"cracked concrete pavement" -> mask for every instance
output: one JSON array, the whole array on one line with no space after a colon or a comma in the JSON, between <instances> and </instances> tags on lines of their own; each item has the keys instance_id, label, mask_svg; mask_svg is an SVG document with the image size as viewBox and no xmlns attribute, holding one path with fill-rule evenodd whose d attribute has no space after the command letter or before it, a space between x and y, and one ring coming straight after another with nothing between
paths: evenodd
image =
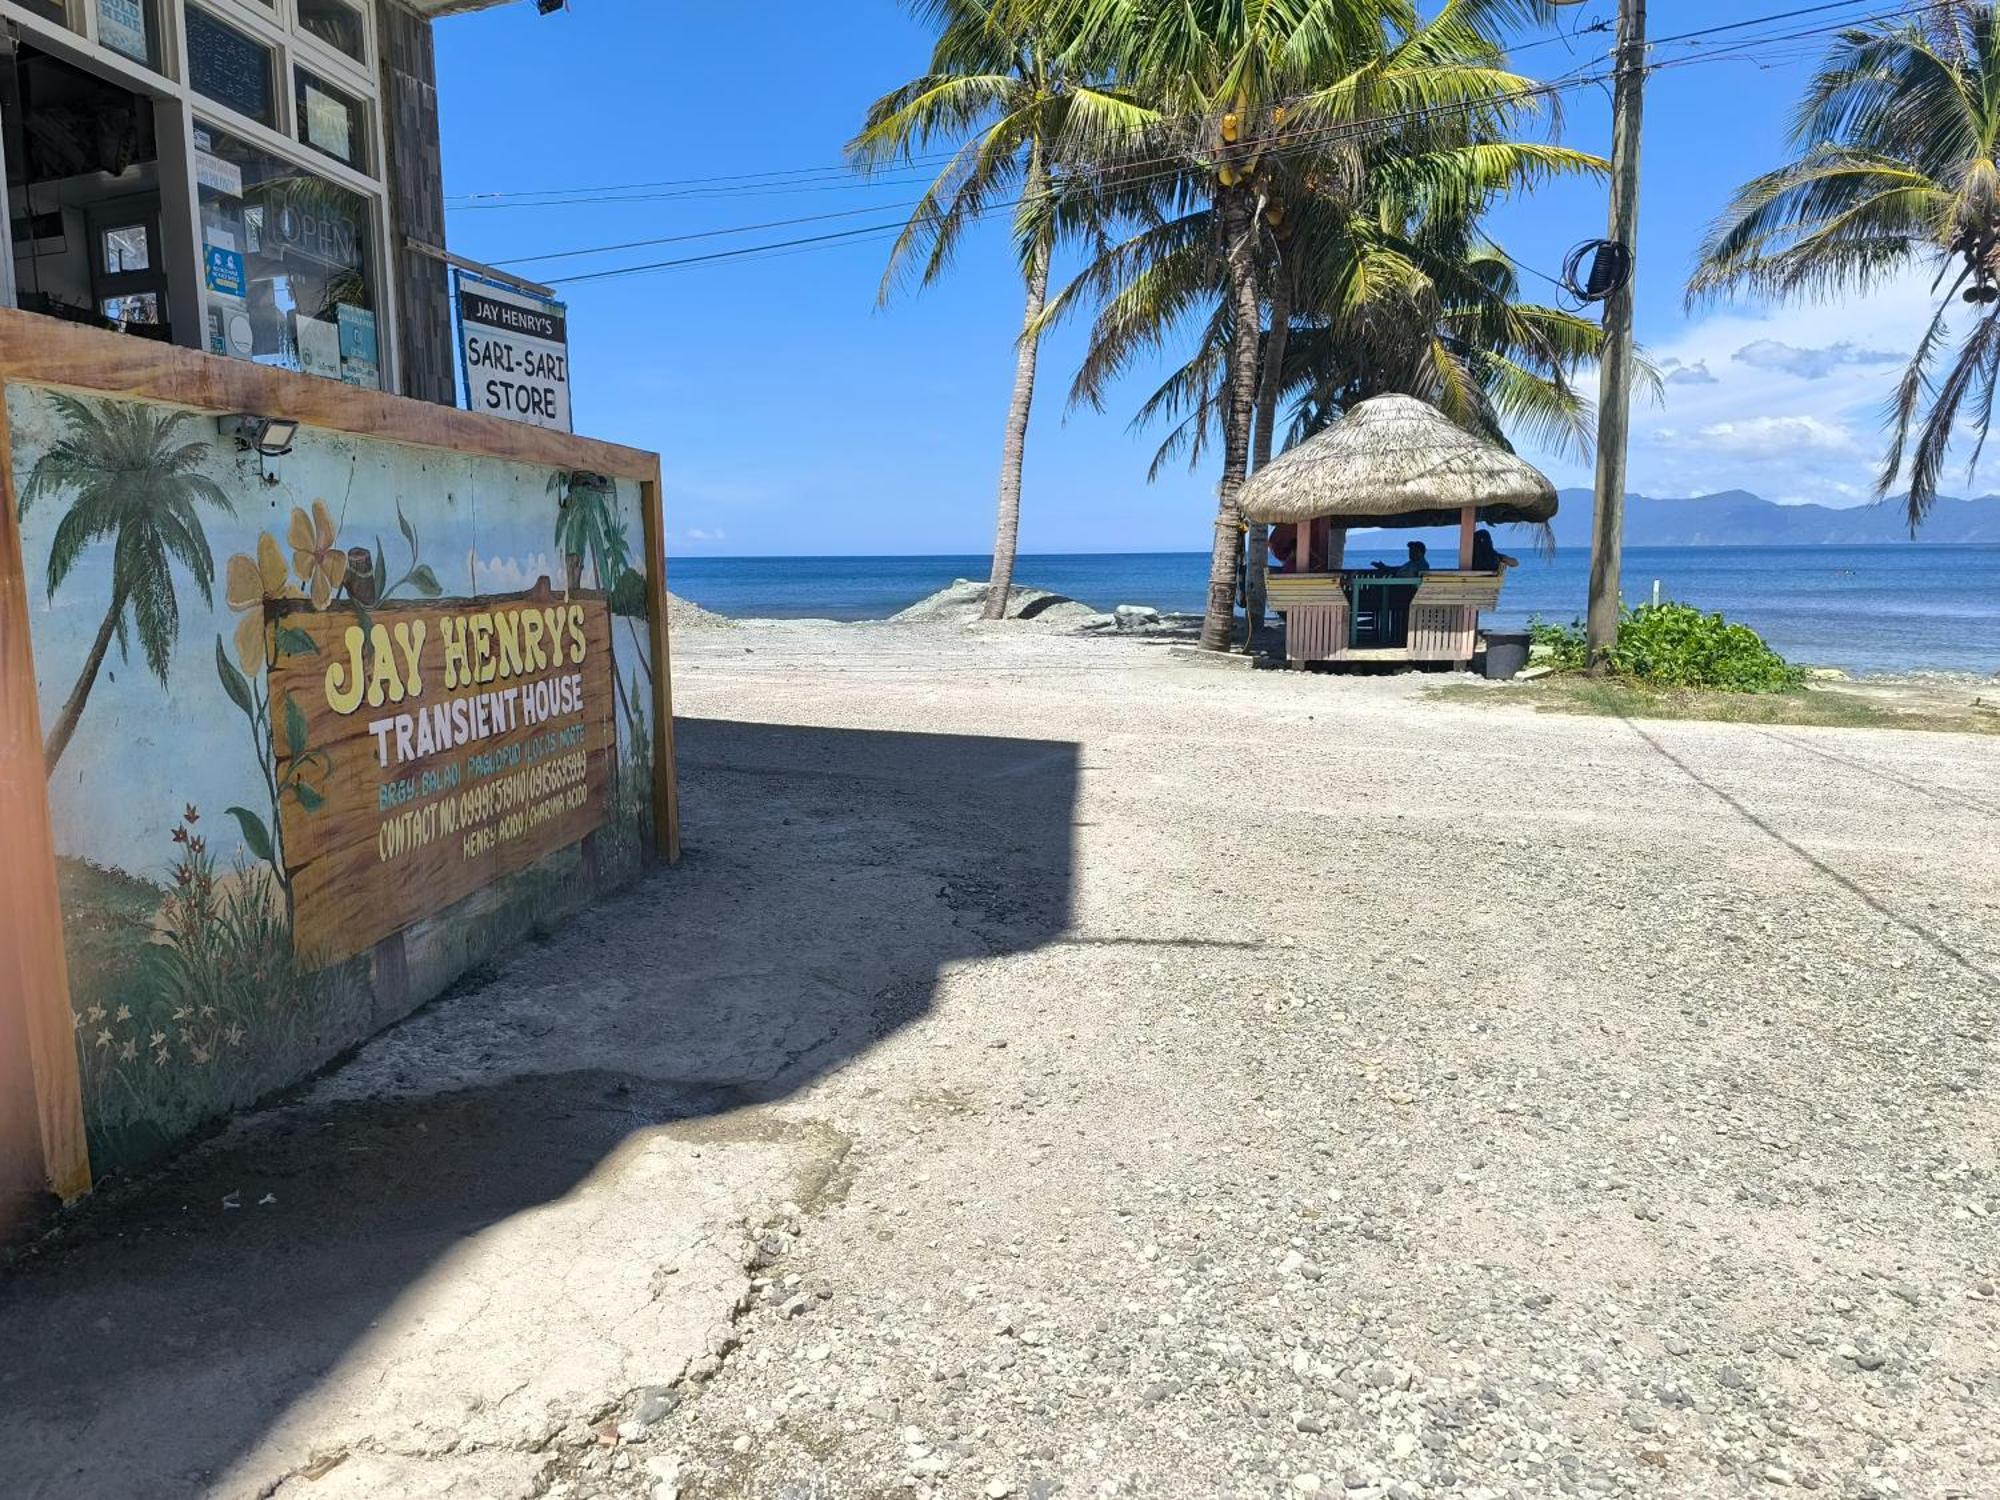
<instances>
[{"instance_id":1,"label":"cracked concrete pavement","mask_svg":"<svg viewBox=\"0 0 2000 1500\"><path fill-rule=\"evenodd\" d=\"M376 1040L326 1078L81 1212L0 1286L0 1475L24 1496L723 1497L1706 1494L1972 1495L2000 1456L1987 1421L2000 1372L1992 1074L2000 925L1994 742L1964 737L1553 718L1426 701L1425 682L1203 671L1146 642L1037 634L763 625L682 635L675 649L690 857Z\"/></svg>"}]
</instances>

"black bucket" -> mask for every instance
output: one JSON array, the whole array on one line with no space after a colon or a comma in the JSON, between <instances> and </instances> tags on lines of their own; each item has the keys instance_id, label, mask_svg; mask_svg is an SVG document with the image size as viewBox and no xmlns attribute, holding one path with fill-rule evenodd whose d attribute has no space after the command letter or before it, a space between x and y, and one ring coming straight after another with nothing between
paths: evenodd
<instances>
[{"instance_id":1,"label":"black bucket","mask_svg":"<svg viewBox=\"0 0 2000 1500\"><path fill-rule=\"evenodd\" d=\"M1528 632L1489 632L1486 636L1484 675L1488 680L1512 680L1528 665L1532 638Z\"/></svg>"}]
</instances>

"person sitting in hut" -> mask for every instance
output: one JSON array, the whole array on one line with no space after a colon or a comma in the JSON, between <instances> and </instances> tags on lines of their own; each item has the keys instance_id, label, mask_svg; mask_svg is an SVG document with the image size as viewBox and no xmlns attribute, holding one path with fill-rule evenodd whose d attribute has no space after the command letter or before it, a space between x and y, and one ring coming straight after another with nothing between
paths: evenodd
<instances>
[{"instance_id":1,"label":"person sitting in hut","mask_svg":"<svg viewBox=\"0 0 2000 1500\"><path fill-rule=\"evenodd\" d=\"M1272 527L1269 545L1269 555L1275 570L1287 573L1323 574L1331 571L1332 520L1321 516L1310 523L1310 556L1303 568L1299 566L1297 555L1297 525L1279 524Z\"/></svg>"},{"instance_id":2,"label":"person sitting in hut","mask_svg":"<svg viewBox=\"0 0 2000 1500\"><path fill-rule=\"evenodd\" d=\"M1498 552L1490 531L1481 527L1475 532L1470 571L1477 573L1496 573L1519 566L1518 558Z\"/></svg>"},{"instance_id":3,"label":"person sitting in hut","mask_svg":"<svg viewBox=\"0 0 2000 1500\"><path fill-rule=\"evenodd\" d=\"M1404 562L1392 567L1379 561L1371 563L1373 570L1386 576L1401 577L1420 577L1430 572L1426 545L1418 540L1407 543L1408 555Z\"/></svg>"}]
</instances>

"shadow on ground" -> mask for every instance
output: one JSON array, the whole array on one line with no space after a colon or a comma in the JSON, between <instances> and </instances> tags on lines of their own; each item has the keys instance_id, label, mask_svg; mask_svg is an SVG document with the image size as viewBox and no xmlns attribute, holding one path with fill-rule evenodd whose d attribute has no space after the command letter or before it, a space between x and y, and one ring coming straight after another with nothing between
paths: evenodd
<instances>
[{"instance_id":1,"label":"shadow on ground","mask_svg":"<svg viewBox=\"0 0 2000 1500\"><path fill-rule=\"evenodd\" d=\"M240 1125L142 1182L105 1193L73 1216L0 1284L0 1489L22 1497L102 1493L106 1474L145 1475L129 1495L198 1495L345 1357L400 1296L456 1247L510 1216L568 1195L635 1133L675 1122L719 1122L745 1106L781 1099L925 1012L943 964L1038 947L1062 932L1069 919L1078 753L1072 744L830 730L696 720L679 725L689 857L517 957L481 988L452 993L366 1049L329 1082Z\"/></svg>"}]
</instances>

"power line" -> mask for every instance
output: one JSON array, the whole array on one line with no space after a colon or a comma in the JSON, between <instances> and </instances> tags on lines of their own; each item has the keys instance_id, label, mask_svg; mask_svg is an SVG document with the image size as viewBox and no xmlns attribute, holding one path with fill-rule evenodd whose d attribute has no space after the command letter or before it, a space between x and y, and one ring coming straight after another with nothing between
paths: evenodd
<instances>
[{"instance_id":1,"label":"power line","mask_svg":"<svg viewBox=\"0 0 2000 1500\"><path fill-rule=\"evenodd\" d=\"M1488 100L1454 106L1434 106L1364 122L1323 126L1272 148L1265 154L1284 158L1332 143L1344 136L1391 128L1405 121L1518 102L1558 92L1597 80L1565 77ZM498 259L494 265L509 266L724 237L771 228L788 227L921 206L925 197L898 203L878 204L860 208L598 246ZM1120 169L1119 185L1128 188L1180 174L1185 169L1180 155L1164 155L1134 160ZM1001 209L1021 207L1024 197L992 205L974 217L982 218ZM1133 168L1160 167L1163 171L1128 175Z\"/></svg>"},{"instance_id":2,"label":"power line","mask_svg":"<svg viewBox=\"0 0 2000 1500\"><path fill-rule=\"evenodd\" d=\"M1330 144L1348 134L1357 136L1389 129L1410 121L1483 109L1545 96L1600 80L1596 78L1574 78L1541 84L1499 97L1452 106L1419 109L1364 122L1325 127L1318 131L1306 132L1303 140L1271 148L1267 155L1284 156ZM766 251L853 239L873 233L901 232L908 226L904 220L890 224L776 242L771 244L553 278L549 285L568 285L641 273L757 256ZM1118 177L1119 186L1126 190L1182 174L1185 169L1178 157L1143 159L1134 165L1172 164L1168 170ZM976 222L1004 210L1018 209L1025 201L1023 197L992 204L968 217ZM592 251L560 253L589 255Z\"/></svg>"},{"instance_id":3,"label":"power line","mask_svg":"<svg viewBox=\"0 0 2000 1500\"><path fill-rule=\"evenodd\" d=\"M496 260L491 264L502 267L562 259L571 259L628 250L710 239L890 211L900 208L915 208L921 199L905 203L883 204L825 214L818 214L592 247L556 251Z\"/></svg>"},{"instance_id":4,"label":"power line","mask_svg":"<svg viewBox=\"0 0 2000 1500\"><path fill-rule=\"evenodd\" d=\"M1329 145L1345 136L1359 137L1414 121L1524 102L1606 82L1609 73L1566 76L1488 100L1416 109L1370 121L1323 127L1291 142L1272 147L1268 155L1287 156ZM567 285L728 261L761 258L776 252L865 240L871 236L903 233L908 223L899 221L820 235L804 236L765 244L553 278L550 284ZM916 206L921 199L902 205L875 205L867 208L602 246L559 251L498 262L503 265L613 253L619 250L687 242ZM1866 22L1913 16L1928 8L1930 0L1920 0L1904 9L1850 17L1833 25L1748 40L1747 46L1773 46ZM1659 39L1658 46L1851 6L1857 0L1836 0L1832 3ZM1177 157L1162 157L1141 160L1133 166L1165 165L1167 170L1119 179L1126 189L1179 175L1184 169ZM1733 54L1706 54L1649 64L1649 71L1731 60ZM971 223L1023 205L1024 197L991 204L969 216ZM1558 279L1515 261L1520 268L1560 286Z\"/></svg>"},{"instance_id":5,"label":"power line","mask_svg":"<svg viewBox=\"0 0 2000 1500\"><path fill-rule=\"evenodd\" d=\"M451 196L454 209L512 207L558 207L605 202L648 202L719 196L761 196L810 191L856 191L872 186L896 185L919 179L846 181L856 172L852 164L837 163L700 177L586 187L476 193ZM1655 39L1652 48L1692 43L1710 37L1803 17L1870 5L1876 0L1825 0L1818 4L1722 23ZM907 157L896 164L899 171L946 164L961 153L959 148ZM1568 41L1570 33L1527 40L1505 50L1509 58ZM1796 35L1824 34L1875 16L1850 16L1830 26ZM1577 35L1609 29L1609 22L1601 21L1578 29ZM1896 14L1909 16L1927 7L1920 3ZM1307 94L1282 102L1301 103Z\"/></svg>"}]
</instances>

